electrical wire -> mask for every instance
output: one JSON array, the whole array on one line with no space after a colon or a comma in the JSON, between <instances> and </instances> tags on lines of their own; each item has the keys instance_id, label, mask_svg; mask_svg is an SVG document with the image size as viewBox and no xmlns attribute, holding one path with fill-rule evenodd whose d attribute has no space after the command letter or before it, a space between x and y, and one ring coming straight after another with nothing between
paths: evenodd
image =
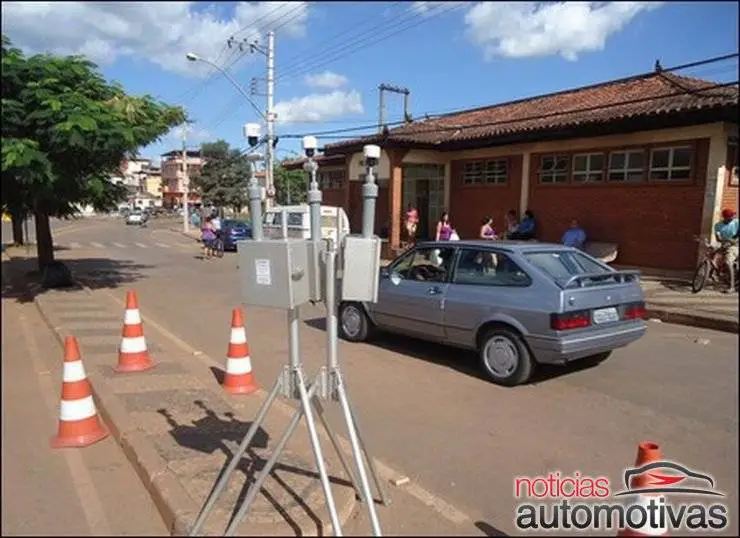
<instances>
[{"instance_id":1,"label":"electrical wire","mask_svg":"<svg viewBox=\"0 0 740 538\"><path fill-rule=\"evenodd\" d=\"M297 134L292 134L282 135L282 138L301 138L304 136L324 136L378 128L377 124L354 127ZM670 72L713 63L738 56L738 53L731 54L691 63L663 69L662 72ZM597 110L601 107L610 107L647 101L675 96L685 95L686 91L682 91L675 94L668 94L661 96L654 96L647 98L642 98L632 101L624 101L607 105L599 105L593 109ZM737 81L730 83L721 83L703 88L697 89L697 91L704 91L727 87L737 84ZM442 116L449 116L469 112L471 108L461 110L444 112L430 117L432 119ZM592 110L590 109L577 109L568 111L559 111L551 115L559 115ZM539 115L531 118L521 118L514 120L506 120L506 122L523 121L545 117L550 115ZM398 122L385 124L389 127L407 124L403 120ZM654 72L650 72L628 78L639 78L654 74ZM414 131L414 134L420 134L427 131ZM459 127L450 127L449 129L454 130L459 129ZM488 124L480 124L475 127L487 125ZM496 105L490 105L491 108ZM502 122L496 122L497 125Z\"/></svg>"}]
</instances>

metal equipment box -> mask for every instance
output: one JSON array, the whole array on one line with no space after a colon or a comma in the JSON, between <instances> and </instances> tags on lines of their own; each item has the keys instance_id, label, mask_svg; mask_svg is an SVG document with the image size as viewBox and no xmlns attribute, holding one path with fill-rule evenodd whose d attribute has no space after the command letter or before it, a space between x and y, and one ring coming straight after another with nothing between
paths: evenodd
<instances>
[{"instance_id":1,"label":"metal equipment box","mask_svg":"<svg viewBox=\"0 0 740 538\"><path fill-rule=\"evenodd\" d=\"M241 241L237 243L240 276L242 284L243 302L247 305L269 307L281 309L292 309L308 302L311 297L311 289L310 282L314 269L309 261L308 241L300 239L281 240Z\"/></svg>"},{"instance_id":2,"label":"metal equipment box","mask_svg":"<svg viewBox=\"0 0 740 538\"><path fill-rule=\"evenodd\" d=\"M341 256L342 263L341 294L341 301L356 301L377 302L380 266L381 240L376 237L367 238L360 236L353 236L349 235L344 237L344 246Z\"/></svg>"}]
</instances>

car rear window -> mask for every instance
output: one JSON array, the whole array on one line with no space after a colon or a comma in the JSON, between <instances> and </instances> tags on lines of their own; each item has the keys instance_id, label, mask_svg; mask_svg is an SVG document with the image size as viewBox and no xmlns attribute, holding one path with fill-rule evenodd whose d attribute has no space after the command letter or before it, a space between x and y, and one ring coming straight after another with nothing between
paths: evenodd
<instances>
[{"instance_id":1,"label":"car rear window","mask_svg":"<svg viewBox=\"0 0 740 538\"><path fill-rule=\"evenodd\" d=\"M557 282L564 283L574 275L601 273L605 278L593 278L583 283L587 285L597 283L612 282L617 281L608 275L614 271L610 268L606 267L582 253L574 251L563 250L561 251L531 252L523 254L524 258L547 274ZM579 285L575 281L574 286Z\"/></svg>"}]
</instances>

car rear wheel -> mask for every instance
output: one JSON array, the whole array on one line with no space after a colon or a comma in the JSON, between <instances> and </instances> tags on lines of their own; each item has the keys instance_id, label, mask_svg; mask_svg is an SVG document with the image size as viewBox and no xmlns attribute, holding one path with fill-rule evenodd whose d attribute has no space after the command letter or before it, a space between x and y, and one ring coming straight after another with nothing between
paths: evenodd
<instances>
[{"instance_id":1,"label":"car rear wheel","mask_svg":"<svg viewBox=\"0 0 740 538\"><path fill-rule=\"evenodd\" d=\"M496 327L488 330L480 340L479 349L480 360L484 371L492 382L505 386L514 386L524 383L530 379L534 369L534 363L530 353L521 336L514 331L503 327Z\"/></svg>"},{"instance_id":2,"label":"car rear wheel","mask_svg":"<svg viewBox=\"0 0 740 538\"><path fill-rule=\"evenodd\" d=\"M366 341L370 335L371 331L371 323L364 309L360 304L354 303L342 303L339 309L338 318L339 332L341 337L346 340L353 342L359 342Z\"/></svg>"}]
</instances>

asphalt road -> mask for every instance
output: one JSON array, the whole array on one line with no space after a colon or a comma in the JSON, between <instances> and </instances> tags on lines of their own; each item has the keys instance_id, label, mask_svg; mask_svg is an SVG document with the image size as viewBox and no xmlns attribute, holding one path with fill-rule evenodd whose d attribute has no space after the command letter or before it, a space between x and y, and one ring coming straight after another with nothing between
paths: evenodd
<instances>
[{"instance_id":1,"label":"asphalt road","mask_svg":"<svg viewBox=\"0 0 740 538\"><path fill-rule=\"evenodd\" d=\"M370 344L339 343L340 357L362 429L373 455L407 475L414 482L475 521L482 521L489 532L517 533L514 521L518 500L513 497L515 476L546 476L550 472L609 477L612 491L621 490L623 469L633 465L638 442L649 440L660 444L665 456L697 471L712 474L730 509L729 535L738 533L738 338L729 334L651 322L647 336L630 347L615 353L606 363L591 369L554 367L543 370L534 383L512 389L497 387L479 377L474 354L389 336ZM121 299L129 286L137 289L142 312L176 335L215 358L226 356L231 308L240 304L240 288L234 253L219 260L201 261L196 242L166 228L179 226L179 221L153 220L147 228L128 227L120 220L99 220L58 237L59 258L68 258L76 269L94 273L94 286L107 288ZM247 308L247 330L256 377L268 389L288 355L285 314L275 310ZM324 361L323 308L304 308L301 333L304 364L311 373ZM335 413L337 429L344 431Z\"/></svg>"}]
</instances>

